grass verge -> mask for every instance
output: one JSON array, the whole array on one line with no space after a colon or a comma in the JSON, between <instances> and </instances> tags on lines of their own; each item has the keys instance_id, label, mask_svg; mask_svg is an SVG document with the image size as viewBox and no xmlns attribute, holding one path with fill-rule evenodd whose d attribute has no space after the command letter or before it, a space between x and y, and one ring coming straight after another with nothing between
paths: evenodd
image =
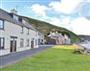
<instances>
[{"instance_id":1,"label":"grass verge","mask_svg":"<svg viewBox=\"0 0 90 71\"><path fill-rule=\"evenodd\" d=\"M67 47L69 48L73 47L72 48L75 46L64 45L66 46L55 46L52 48L48 48L50 49L46 50L43 52L32 57L28 57L24 59L17 63L7 67L0 69L0 71L90 71L90 56L86 55L76 54L73 53L74 49L66 49Z\"/></svg>"}]
</instances>

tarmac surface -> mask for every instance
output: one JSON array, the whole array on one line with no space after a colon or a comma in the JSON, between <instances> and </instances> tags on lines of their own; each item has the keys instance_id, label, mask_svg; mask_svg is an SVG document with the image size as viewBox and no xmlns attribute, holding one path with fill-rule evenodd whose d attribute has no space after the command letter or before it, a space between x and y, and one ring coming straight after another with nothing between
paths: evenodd
<instances>
[{"instance_id":1,"label":"tarmac surface","mask_svg":"<svg viewBox=\"0 0 90 71\"><path fill-rule=\"evenodd\" d=\"M34 48L32 49L19 52L16 52L8 54L9 55L0 56L0 68L5 67L7 66L15 63L26 57L29 57L41 52L44 50L46 50L48 48L52 47L54 45L43 45L39 46L39 48Z\"/></svg>"}]
</instances>

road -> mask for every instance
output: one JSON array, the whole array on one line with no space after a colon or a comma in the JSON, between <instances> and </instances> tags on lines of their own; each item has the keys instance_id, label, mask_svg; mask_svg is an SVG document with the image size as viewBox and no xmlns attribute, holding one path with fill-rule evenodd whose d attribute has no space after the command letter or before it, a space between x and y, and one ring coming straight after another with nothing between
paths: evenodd
<instances>
[{"instance_id":1,"label":"road","mask_svg":"<svg viewBox=\"0 0 90 71\"><path fill-rule=\"evenodd\" d=\"M52 47L54 45L48 45L50 46L46 45L41 45L43 46L39 46L39 48L36 48L24 51L13 53L3 56L0 56L0 68L10 65L17 62L26 57L34 55L41 52L42 51L47 49L48 48Z\"/></svg>"}]
</instances>

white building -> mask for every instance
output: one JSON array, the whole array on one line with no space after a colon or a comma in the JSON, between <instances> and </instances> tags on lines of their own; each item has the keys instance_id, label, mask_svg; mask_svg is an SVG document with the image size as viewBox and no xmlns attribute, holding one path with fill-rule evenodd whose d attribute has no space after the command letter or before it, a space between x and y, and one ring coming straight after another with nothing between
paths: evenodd
<instances>
[{"instance_id":1,"label":"white building","mask_svg":"<svg viewBox=\"0 0 90 71\"><path fill-rule=\"evenodd\" d=\"M49 32L51 33L47 36L50 38L55 40L55 44L71 44L71 41L69 37L67 36L69 35L64 34L64 37L60 32L59 34L56 30L56 32Z\"/></svg>"},{"instance_id":2,"label":"white building","mask_svg":"<svg viewBox=\"0 0 90 71\"><path fill-rule=\"evenodd\" d=\"M37 48L38 46L38 36L40 38L38 34L38 31L31 26L28 22L27 19L14 13L9 13L1 9L0 10L0 56L8 54L13 52L17 52L27 50L33 48Z\"/></svg>"},{"instance_id":3,"label":"white building","mask_svg":"<svg viewBox=\"0 0 90 71\"><path fill-rule=\"evenodd\" d=\"M43 45L44 43L44 34L40 32L38 32L38 45Z\"/></svg>"}]
</instances>

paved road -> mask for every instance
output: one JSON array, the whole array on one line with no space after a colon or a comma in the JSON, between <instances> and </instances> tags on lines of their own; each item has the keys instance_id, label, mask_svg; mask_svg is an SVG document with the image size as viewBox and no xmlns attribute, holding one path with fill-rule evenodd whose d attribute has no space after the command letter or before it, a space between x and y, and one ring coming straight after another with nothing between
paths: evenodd
<instances>
[{"instance_id":1,"label":"paved road","mask_svg":"<svg viewBox=\"0 0 90 71\"><path fill-rule=\"evenodd\" d=\"M0 68L4 67L17 62L22 59L28 56L31 56L36 54L54 45L45 46L47 45L41 45L43 46L39 46L39 48L36 48L28 50L15 53L12 53L4 56L0 56Z\"/></svg>"}]
</instances>

